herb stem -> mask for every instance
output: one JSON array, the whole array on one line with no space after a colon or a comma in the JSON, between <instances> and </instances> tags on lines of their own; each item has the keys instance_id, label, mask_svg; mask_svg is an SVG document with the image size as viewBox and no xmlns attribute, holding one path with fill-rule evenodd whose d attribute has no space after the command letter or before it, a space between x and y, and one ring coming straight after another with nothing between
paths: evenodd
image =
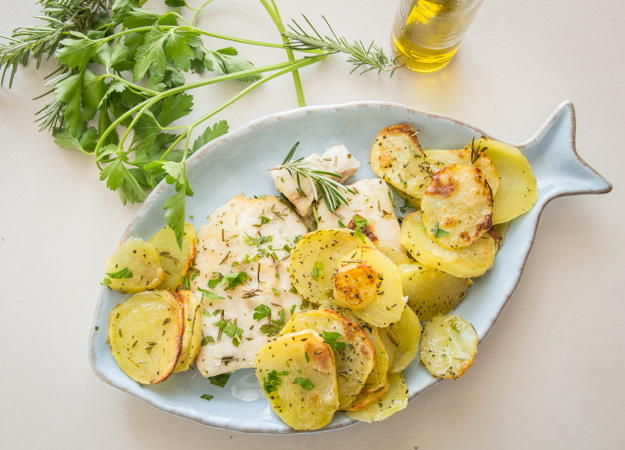
<instances>
[{"instance_id":1,"label":"herb stem","mask_svg":"<svg viewBox=\"0 0 625 450\"><path fill-rule=\"evenodd\" d=\"M195 13L191 22L193 26L196 26L198 23L204 10L213 0L205 0L196 10L195 8Z\"/></svg>"},{"instance_id":2,"label":"herb stem","mask_svg":"<svg viewBox=\"0 0 625 450\"><path fill-rule=\"evenodd\" d=\"M268 0L260 0L266 10L280 33L287 57L290 62L295 60L294 52L290 45L289 40L286 36L286 29L283 23L277 6L274 0L271 0L271 5ZM306 105L306 103L302 85L300 75L298 70L293 70L292 75L296 92L298 104L300 107Z\"/></svg>"}]
</instances>

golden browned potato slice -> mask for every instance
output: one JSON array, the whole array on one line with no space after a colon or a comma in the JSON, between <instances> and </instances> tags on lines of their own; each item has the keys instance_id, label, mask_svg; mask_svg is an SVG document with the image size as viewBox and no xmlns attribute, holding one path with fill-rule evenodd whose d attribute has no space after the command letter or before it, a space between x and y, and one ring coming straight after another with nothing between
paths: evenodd
<instances>
[{"instance_id":1,"label":"golden browned potato slice","mask_svg":"<svg viewBox=\"0 0 625 450\"><path fill-rule=\"evenodd\" d=\"M387 332L388 337L394 342L396 349L391 370L393 372L400 372L408 366L417 355L421 333L421 325L417 316L409 306L405 306L404 310L399 321L394 323L388 327Z\"/></svg>"},{"instance_id":2,"label":"golden browned potato slice","mask_svg":"<svg viewBox=\"0 0 625 450\"><path fill-rule=\"evenodd\" d=\"M366 388L363 388L355 402L347 408L344 409L347 411L355 411L360 410L366 407L372 403L377 401L389 391L390 385L387 380L386 383L374 391L370 390Z\"/></svg>"},{"instance_id":3,"label":"golden browned potato slice","mask_svg":"<svg viewBox=\"0 0 625 450\"><path fill-rule=\"evenodd\" d=\"M353 419L369 423L374 422L379 422L389 417L395 413L406 408L408 401L408 390L403 377L400 373L393 373L389 375L389 390L377 401L371 403L364 408L354 411L347 411L346 415Z\"/></svg>"},{"instance_id":4,"label":"golden browned potato slice","mask_svg":"<svg viewBox=\"0 0 625 450\"><path fill-rule=\"evenodd\" d=\"M482 138L474 142L475 147L479 145L484 154L492 160L501 179L500 187L494 198L493 211L493 223L497 224L507 222L527 212L536 202L538 195L537 184L530 165L528 161L518 148L490 139Z\"/></svg>"},{"instance_id":5,"label":"golden browned potato slice","mask_svg":"<svg viewBox=\"0 0 625 450\"><path fill-rule=\"evenodd\" d=\"M500 183L500 179L494 164L486 155L480 152L476 154L471 152L471 148L462 148L464 149L452 150L426 149L424 151L433 169L434 173L446 166L454 164L460 164L468 166L473 166L479 169L491 188L493 196L496 194Z\"/></svg>"},{"instance_id":6,"label":"golden browned potato slice","mask_svg":"<svg viewBox=\"0 0 625 450\"><path fill-rule=\"evenodd\" d=\"M182 336L184 331L183 311L177 299L169 291L150 291L137 294L112 309L109 315L109 324L108 333L112 354L118 365L130 378L142 384L153 384L162 382L173 372L181 349Z\"/></svg>"},{"instance_id":7,"label":"golden browned potato slice","mask_svg":"<svg viewBox=\"0 0 625 450\"><path fill-rule=\"evenodd\" d=\"M414 212L405 216L401 229L401 240L402 244L416 261L426 266L435 268L457 277L468 278L481 276L493 265L498 247L496 242L490 235L486 234L470 246L465 248L453 249L444 248L432 240L426 232L419 212Z\"/></svg>"},{"instance_id":8,"label":"golden browned potato slice","mask_svg":"<svg viewBox=\"0 0 625 450\"><path fill-rule=\"evenodd\" d=\"M152 237L150 243L154 245L159 254L161 265L165 272L165 278L158 288L163 289L174 290L180 286L182 279L186 274L195 256L197 241L195 230L193 226L189 223L185 223L183 239L181 249L177 243L175 233L170 227L165 227Z\"/></svg>"},{"instance_id":9,"label":"golden browned potato slice","mask_svg":"<svg viewBox=\"0 0 625 450\"><path fill-rule=\"evenodd\" d=\"M320 304L332 298L333 287L332 282L332 276L339 260L346 253L362 245L372 245L368 238L364 236L356 236L353 230L345 229L324 229L311 232L303 236L295 246L291 253L291 263L288 269L292 285L302 297L316 304Z\"/></svg>"},{"instance_id":10,"label":"golden browned potato slice","mask_svg":"<svg viewBox=\"0 0 625 450\"><path fill-rule=\"evenodd\" d=\"M416 264L405 264L398 267L401 274L404 294L408 297L408 305L413 309L420 320L425 321L437 315L446 314L455 308L464 298L472 283L470 279L457 277L441 271Z\"/></svg>"},{"instance_id":11,"label":"golden browned potato slice","mask_svg":"<svg viewBox=\"0 0 625 450\"><path fill-rule=\"evenodd\" d=\"M420 352L420 360L429 372L436 377L443 378L458 378L471 366L477 353L478 335L471 324L457 315L437 316L427 322L424 328Z\"/></svg>"},{"instance_id":12,"label":"golden browned potato slice","mask_svg":"<svg viewBox=\"0 0 625 450\"><path fill-rule=\"evenodd\" d=\"M323 427L330 422L339 406L337 371L333 351L315 331L305 330L300 332L281 336L261 347L256 356L256 375L275 413L288 425L297 430L315 430Z\"/></svg>"},{"instance_id":13,"label":"golden browned potato slice","mask_svg":"<svg viewBox=\"0 0 625 450\"><path fill-rule=\"evenodd\" d=\"M174 372L176 373L188 370L195 359L200 348L198 344L198 339L201 343L201 328L195 323L201 321L200 314L200 303L192 292L187 290L182 290L175 293L175 294L183 309L184 324L184 328L181 347L181 351ZM199 327L200 333L196 333Z\"/></svg>"},{"instance_id":14,"label":"golden browned potato slice","mask_svg":"<svg viewBox=\"0 0 625 450\"><path fill-rule=\"evenodd\" d=\"M339 397L340 408L345 408L354 402L374 367L375 361L375 350L373 345L362 329L354 322L337 312L329 309L315 310L294 314L284 327L281 333L283 335L304 330L313 330L319 333L325 341L334 350L338 375Z\"/></svg>"},{"instance_id":15,"label":"golden browned potato slice","mask_svg":"<svg viewBox=\"0 0 625 450\"><path fill-rule=\"evenodd\" d=\"M349 292L353 299L357 297L366 301L352 309L355 316L371 325L379 327L386 327L400 318L404 305L400 272L390 259L381 251L373 247L359 247L343 255L337 267L338 277L335 277L335 302L342 306L350 307L344 292ZM342 278L343 270L346 269L348 273L353 271L353 267L366 267L366 270L358 269L362 275L358 277ZM340 281L341 289L336 288L336 281Z\"/></svg>"},{"instance_id":16,"label":"golden browned potato slice","mask_svg":"<svg viewBox=\"0 0 625 450\"><path fill-rule=\"evenodd\" d=\"M126 293L135 293L155 288L161 283L165 276L165 272L161 266L159 255L155 247L151 244L135 237L128 240L121 242L118 248L107 261L105 267L106 276L104 282L110 289Z\"/></svg>"},{"instance_id":17,"label":"golden browned potato slice","mask_svg":"<svg viewBox=\"0 0 625 450\"><path fill-rule=\"evenodd\" d=\"M410 124L400 123L388 127L381 130L376 137L371 149L370 158L371 167L374 173L397 189L403 197L407 198L413 203L417 203L422 196L432 172L426 157L418 142L418 133Z\"/></svg>"},{"instance_id":18,"label":"golden browned potato slice","mask_svg":"<svg viewBox=\"0 0 625 450\"><path fill-rule=\"evenodd\" d=\"M373 267L363 260L348 260L340 261L333 277L333 288L334 302L340 306L352 309L362 309L376 299L378 290L378 286L381 282L380 275Z\"/></svg>"},{"instance_id":19,"label":"golden browned potato slice","mask_svg":"<svg viewBox=\"0 0 625 450\"><path fill-rule=\"evenodd\" d=\"M493 197L489 186L479 170L474 167L456 164L442 168L433 176L426 190L421 202L422 217L423 223L430 238L440 245L451 249L468 247L486 233L491 227L493 207Z\"/></svg>"}]
</instances>

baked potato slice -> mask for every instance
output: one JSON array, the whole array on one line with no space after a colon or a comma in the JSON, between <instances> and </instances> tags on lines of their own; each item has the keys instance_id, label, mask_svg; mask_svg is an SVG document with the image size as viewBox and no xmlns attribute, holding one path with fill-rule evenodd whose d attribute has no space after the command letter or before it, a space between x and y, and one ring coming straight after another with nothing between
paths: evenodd
<instances>
[{"instance_id":1,"label":"baked potato slice","mask_svg":"<svg viewBox=\"0 0 625 450\"><path fill-rule=\"evenodd\" d=\"M419 343L421 335L421 325L419 319L412 309L406 305L399 320L388 327L387 332L388 337L395 343L396 350L391 368L391 372L400 372L406 368L414 359L418 353Z\"/></svg>"},{"instance_id":2,"label":"baked potato slice","mask_svg":"<svg viewBox=\"0 0 625 450\"><path fill-rule=\"evenodd\" d=\"M434 172L436 172L446 166L456 164L460 164L468 166L473 166L479 169L489 185L494 197L499 187L500 179L494 164L485 154L479 153L476 155L477 159L472 162L472 153L471 148L462 148L464 149L452 150L426 149L424 151Z\"/></svg>"},{"instance_id":3,"label":"baked potato slice","mask_svg":"<svg viewBox=\"0 0 625 450\"><path fill-rule=\"evenodd\" d=\"M377 328L373 327L364 326L363 329L373 345L375 353L375 359L373 368L366 381L361 394L377 392L383 387L387 385L387 376L390 367L390 363L388 354L380 336Z\"/></svg>"},{"instance_id":4,"label":"baked potato slice","mask_svg":"<svg viewBox=\"0 0 625 450\"><path fill-rule=\"evenodd\" d=\"M527 212L536 202L538 195L537 183L528 160L517 147L502 143L491 139L483 138L475 141L473 145L479 147L480 151L491 159L501 179L500 187L494 197L493 210L493 224L497 224L507 222Z\"/></svg>"},{"instance_id":5,"label":"baked potato slice","mask_svg":"<svg viewBox=\"0 0 625 450\"><path fill-rule=\"evenodd\" d=\"M120 243L118 248L108 259L105 266L106 275L104 282L110 289L125 293L134 293L149 290L158 287L166 275L161 265L159 254L153 245L138 238L132 238Z\"/></svg>"},{"instance_id":6,"label":"baked potato slice","mask_svg":"<svg viewBox=\"0 0 625 450\"><path fill-rule=\"evenodd\" d=\"M322 309L298 313L294 314L284 327L280 334L284 335L305 330L312 330L318 333L334 351L338 376L339 408L346 408L355 401L373 369L375 364L375 351L374 346L360 326L336 311L328 309Z\"/></svg>"},{"instance_id":7,"label":"baked potato slice","mask_svg":"<svg viewBox=\"0 0 625 450\"><path fill-rule=\"evenodd\" d=\"M291 262L289 268L289 274L292 285L302 297L316 305L320 304L332 298L332 275L341 256L362 245L374 245L364 236L357 236L353 230L343 228L339 229L324 229L311 232L303 236L291 251Z\"/></svg>"},{"instance_id":8,"label":"baked potato slice","mask_svg":"<svg viewBox=\"0 0 625 450\"><path fill-rule=\"evenodd\" d=\"M489 185L481 174L480 170L474 167L460 164L454 164L443 168L434 174L424 193L421 203L422 219L427 232L431 239L440 245L451 249L468 247L485 234L491 227L493 208L493 198Z\"/></svg>"},{"instance_id":9,"label":"baked potato slice","mask_svg":"<svg viewBox=\"0 0 625 450\"><path fill-rule=\"evenodd\" d=\"M109 315L108 336L112 354L118 365L126 375L141 384L155 384L164 381L174 370L180 354L184 327L183 310L178 300L168 291L149 291L136 294L112 309Z\"/></svg>"},{"instance_id":10,"label":"baked potato slice","mask_svg":"<svg viewBox=\"0 0 625 450\"><path fill-rule=\"evenodd\" d=\"M256 375L274 411L287 425L297 430L315 430L323 427L330 422L339 406L339 399L337 379L337 369L332 349L326 344L318 333L310 330L305 330L297 333L283 335L261 347L256 356Z\"/></svg>"},{"instance_id":11,"label":"baked potato slice","mask_svg":"<svg viewBox=\"0 0 625 450\"><path fill-rule=\"evenodd\" d=\"M371 325L378 327L386 327L400 318L404 305L401 278L396 265L381 251L373 247L359 247L344 255L339 261L333 278L335 302L341 306L350 307L355 316ZM356 308L350 306L345 292L350 292L350 298L367 299ZM352 272L355 268L368 268L359 272L362 276L356 277L343 278L344 274ZM337 284L341 288L337 290Z\"/></svg>"},{"instance_id":12,"label":"baked potato slice","mask_svg":"<svg viewBox=\"0 0 625 450\"><path fill-rule=\"evenodd\" d=\"M182 244L182 248L178 246L174 231L169 227L165 227L153 236L150 242L155 247L159 254L161 266L165 272L165 277L159 287L161 289L176 290L180 285L183 278L187 273L194 259L196 251L197 241L195 230L193 226L189 223L185 223Z\"/></svg>"},{"instance_id":13,"label":"baked potato slice","mask_svg":"<svg viewBox=\"0 0 625 450\"><path fill-rule=\"evenodd\" d=\"M389 362L389 370L393 366L397 353L397 345L391 337L388 332L388 328L379 328L378 331L379 336L387 354Z\"/></svg>"},{"instance_id":14,"label":"baked potato slice","mask_svg":"<svg viewBox=\"0 0 625 450\"><path fill-rule=\"evenodd\" d=\"M201 326L199 327L200 331L199 336L197 332L198 327L197 322L201 322L200 313L200 303L192 292L187 290L182 290L175 293L175 295L183 309L184 327L181 346L181 351L174 372L176 373L188 370L197 356L200 348L197 341L201 341Z\"/></svg>"},{"instance_id":15,"label":"baked potato slice","mask_svg":"<svg viewBox=\"0 0 625 450\"><path fill-rule=\"evenodd\" d=\"M376 401L371 403L364 408L354 411L347 411L346 415L353 419L369 423L374 422L379 422L389 417L395 413L406 408L408 403L408 390L403 377L400 373L391 373L389 376L389 388L387 392Z\"/></svg>"},{"instance_id":16,"label":"baked potato slice","mask_svg":"<svg viewBox=\"0 0 625 450\"><path fill-rule=\"evenodd\" d=\"M470 279L457 277L433 268L425 267L418 264L406 264L398 266L402 278L403 292L408 298L408 305L413 309L420 320L426 321L437 315L443 315L450 312L464 299L468 290L472 283Z\"/></svg>"},{"instance_id":17,"label":"baked potato slice","mask_svg":"<svg viewBox=\"0 0 625 450\"><path fill-rule=\"evenodd\" d=\"M345 411L355 411L360 410L377 401L389 391L390 385L387 380L387 382L376 390L370 390L366 388L363 388L355 402L347 408L345 408ZM384 377L387 377L386 373Z\"/></svg>"},{"instance_id":18,"label":"baked potato slice","mask_svg":"<svg viewBox=\"0 0 625 450\"><path fill-rule=\"evenodd\" d=\"M420 360L429 372L434 376L440 378L457 378L464 374L473 363L477 350L479 337L471 324L456 314L447 316L437 316L427 322L424 328L420 352Z\"/></svg>"},{"instance_id":19,"label":"baked potato slice","mask_svg":"<svg viewBox=\"0 0 625 450\"><path fill-rule=\"evenodd\" d=\"M399 191L402 196L414 204L421 198L432 172L425 154L421 148L418 139L418 131L411 125L404 123L400 123L382 129L376 137L370 151L370 162L373 172Z\"/></svg>"},{"instance_id":20,"label":"baked potato slice","mask_svg":"<svg viewBox=\"0 0 625 450\"><path fill-rule=\"evenodd\" d=\"M460 278L468 278L481 276L492 267L498 248L496 241L488 234L484 235L470 246L465 248L451 249L440 246L430 238L422 222L420 212L414 212L407 215L401 225L401 243L416 261L428 267L432 267Z\"/></svg>"}]
</instances>

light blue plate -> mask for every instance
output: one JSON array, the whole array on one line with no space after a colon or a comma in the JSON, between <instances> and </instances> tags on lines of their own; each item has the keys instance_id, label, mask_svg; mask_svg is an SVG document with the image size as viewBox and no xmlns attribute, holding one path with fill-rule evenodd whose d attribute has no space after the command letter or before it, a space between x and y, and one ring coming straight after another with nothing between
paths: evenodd
<instances>
[{"instance_id":1,"label":"light blue plate","mask_svg":"<svg viewBox=\"0 0 625 450\"><path fill-rule=\"evenodd\" d=\"M344 144L363 164L355 179L374 177L367 163L371 144L379 129L400 122L409 122L420 130L420 140L424 148L456 149L462 147L474 137L485 135L482 131L455 120L418 111L396 104L373 102L360 102L337 105L309 107L266 116L211 142L189 160L188 174L195 193L188 201L187 214L195 218L191 221L198 228L215 208L237 194L256 195L276 192L267 169L278 165L295 141L302 141L297 155L319 152L333 145ZM612 186L580 158L575 151L575 118L573 104L563 102L531 140L519 145L531 164L538 182L539 198L533 209L512 223L493 269L477 280L456 312L473 324L481 339L485 337L518 282L531 246L541 212L549 201L559 196L609 192ZM213 385L193 371L174 375L162 384L142 387L127 377L117 366L111 355L106 336L108 312L127 297L103 287L99 293L90 342L90 359L94 372L104 381L165 411L215 427L245 432L276 433L294 433L272 413L251 370L238 371L223 389ZM161 183L149 197L121 238L135 236L147 239L164 226L162 204L172 192L171 186ZM437 381L416 360L404 371L411 399ZM340 412L324 430L336 429L352 424L351 420ZM208 402L199 397L207 393L215 396Z\"/></svg>"}]
</instances>

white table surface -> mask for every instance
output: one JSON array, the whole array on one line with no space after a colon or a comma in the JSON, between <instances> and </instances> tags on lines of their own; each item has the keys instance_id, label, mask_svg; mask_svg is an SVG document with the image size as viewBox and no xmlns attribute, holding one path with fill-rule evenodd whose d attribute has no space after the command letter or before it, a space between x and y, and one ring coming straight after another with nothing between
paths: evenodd
<instances>
[{"instance_id":1,"label":"white table surface","mask_svg":"<svg viewBox=\"0 0 625 450\"><path fill-rule=\"evenodd\" d=\"M0 90L0 266L0 339L3 354L0 375L0 449L169 449L174 448L249 449L377 448L396 449L620 449L625 445L625 295L622 283L625 278L625 197L621 186L625 176L625 4L620 0L486 1L456 60L440 74L420 75L401 70L392 78L350 75L340 56L302 72L309 105L359 100L386 100L457 117L508 141L519 142L531 135L559 102L572 99L578 110L578 149L585 159L616 186L611 194L600 196L582 196L555 200L544 212L535 244L518 288L480 350L475 366L459 380L440 384L414 399L407 409L382 423L313 436L277 437L239 434L212 429L162 412L99 381L91 371L87 357L87 341L103 264L138 207L121 205L117 196L99 182L93 161L77 152L57 148L49 135L37 132L32 115L43 103L30 100L42 90L42 71L22 70L12 91ZM324 13L337 29L353 38L374 39L386 46L397 1L353 0L279 1L285 18L305 12L313 18ZM201 24L225 32L246 29L245 35L271 41L278 37L257 2L250 0L215 0ZM234 127L261 115L296 106L291 81L285 77L262 88L224 113ZM32 23L34 0L1 0L0 33L7 34L16 25ZM280 50L239 47L259 64L284 58ZM198 112L208 108L232 91L208 89L198 94Z\"/></svg>"}]
</instances>

